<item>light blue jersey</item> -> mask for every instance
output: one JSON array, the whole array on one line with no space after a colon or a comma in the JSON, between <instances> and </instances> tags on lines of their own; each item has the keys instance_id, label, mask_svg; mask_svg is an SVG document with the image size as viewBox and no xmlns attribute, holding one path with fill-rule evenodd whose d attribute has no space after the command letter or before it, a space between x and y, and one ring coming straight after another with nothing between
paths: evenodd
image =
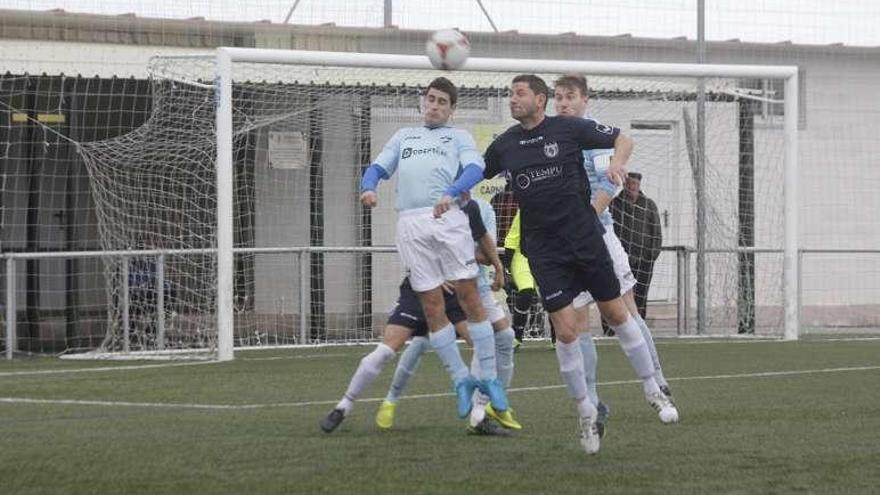
<instances>
[{"instance_id":1,"label":"light blue jersey","mask_svg":"<svg viewBox=\"0 0 880 495\"><path fill-rule=\"evenodd\" d=\"M389 177L399 170L396 207L400 211L433 206L453 183L463 168L472 163L484 170L485 166L482 156L470 134L464 130L446 126L434 128L423 127L402 128L396 132L373 162L383 168Z\"/></svg>"},{"instance_id":2,"label":"light blue jersey","mask_svg":"<svg viewBox=\"0 0 880 495\"><path fill-rule=\"evenodd\" d=\"M616 184L608 178L607 173L610 163L610 159L614 152L613 148L601 149L587 150L583 151L584 159L584 166L590 187L591 194L590 201L594 201L597 195L600 190L605 192L614 198L622 191L623 187ZM609 209L607 208L597 216L604 227L613 226L613 218Z\"/></svg>"},{"instance_id":3,"label":"light blue jersey","mask_svg":"<svg viewBox=\"0 0 880 495\"><path fill-rule=\"evenodd\" d=\"M487 202L479 198L472 198L471 201L475 201L479 207L482 221L486 229L487 234L493 239L493 245L497 244L497 226L496 215L491 205ZM480 271L477 279L478 293L483 294L491 292L491 285L493 278L493 268L482 264L479 267Z\"/></svg>"}]
</instances>

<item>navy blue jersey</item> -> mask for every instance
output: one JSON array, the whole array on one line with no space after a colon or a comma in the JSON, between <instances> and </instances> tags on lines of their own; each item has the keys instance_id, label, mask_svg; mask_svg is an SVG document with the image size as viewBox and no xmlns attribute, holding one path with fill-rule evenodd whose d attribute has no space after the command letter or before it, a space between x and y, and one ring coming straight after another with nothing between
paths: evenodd
<instances>
[{"instance_id":1,"label":"navy blue jersey","mask_svg":"<svg viewBox=\"0 0 880 495\"><path fill-rule=\"evenodd\" d=\"M509 172L512 188L521 210L521 245L523 253L530 258L536 255L567 258L589 248L591 244L589 239L604 232L589 201L590 191L583 165L583 150L612 148L620 130L593 120L562 116L548 116L535 128L527 130L518 125L513 126L493 141L485 153L485 177L490 178L504 171Z\"/></svg>"}]
</instances>

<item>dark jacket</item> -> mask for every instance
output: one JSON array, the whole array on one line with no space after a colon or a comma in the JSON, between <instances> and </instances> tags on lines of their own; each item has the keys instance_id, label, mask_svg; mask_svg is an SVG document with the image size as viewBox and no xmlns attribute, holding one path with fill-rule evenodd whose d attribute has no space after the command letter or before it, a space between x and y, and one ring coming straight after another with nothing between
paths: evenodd
<instances>
[{"instance_id":1,"label":"dark jacket","mask_svg":"<svg viewBox=\"0 0 880 495\"><path fill-rule=\"evenodd\" d=\"M625 198L626 192L622 193L615 198L611 204L611 209L614 220L615 233L619 238L624 249L628 254L630 258L654 261L659 256L662 243L662 236L659 212L655 203L640 191L637 199L634 203Z\"/></svg>"}]
</instances>

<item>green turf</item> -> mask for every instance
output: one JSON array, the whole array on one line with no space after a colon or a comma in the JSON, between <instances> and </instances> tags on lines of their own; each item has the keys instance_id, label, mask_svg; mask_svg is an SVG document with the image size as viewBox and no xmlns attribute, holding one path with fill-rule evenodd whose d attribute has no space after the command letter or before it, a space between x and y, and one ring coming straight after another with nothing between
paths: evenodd
<instances>
[{"instance_id":1,"label":"green turf","mask_svg":"<svg viewBox=\"0 0 880 495\"><path fill-rule=\"evenodd\" d=\"M523 493L876 493L880 475L880 340L704 343L667 341L658 344L683 417L680 425L662 426L644 400L622 353L612 340L600 343L600 395L613 408L609 431L598 456L586 457L577 444L574 408L560 384L555 355L546 344L531 344L518 353L514 387L545 387L511 392L511 401L526 428L511 438L467 437L463 423L455 418L452 395L402 400L393 432L379 433L372 423L378 402L362 401L334 434L323 434L316 424L342 393L358 360L370 347L351 347L243 353L230 363L73 373L72 369L135 366L143 363L72 363L50 358L0 363L0 397L84 400L168 404L259 405L251 409L192 409L137 405L31 404L0 402L0 493L382 493L506 494ZM410 394L445 394L450 388L437 358L429 355L411 385ZM751 377L730 375L871 366L875 369ZM364 395L369 399L382 398L390 378L389 368ZM68 370L57 374L8 374L35 370Z\"/></svg>"}]
</instances>

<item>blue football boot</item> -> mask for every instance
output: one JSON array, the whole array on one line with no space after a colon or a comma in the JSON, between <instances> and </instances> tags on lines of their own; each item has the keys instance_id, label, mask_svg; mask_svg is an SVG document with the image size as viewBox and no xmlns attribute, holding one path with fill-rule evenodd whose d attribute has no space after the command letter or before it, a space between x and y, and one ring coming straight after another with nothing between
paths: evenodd
<instances>
[{"instance_id":1,"label":"blue football boot","mask_svg":"<svg viewBox=\"0 0 880 495\"><path fill-rule=\"evenodd\" d=\"M472 399L474 390L477 388L477 382L472 376L468 375L467 377L460 380L454 384L457 400L458 414L460 418L464 418L468 416L472 408Z\"/></svg>"}]
</instances>

